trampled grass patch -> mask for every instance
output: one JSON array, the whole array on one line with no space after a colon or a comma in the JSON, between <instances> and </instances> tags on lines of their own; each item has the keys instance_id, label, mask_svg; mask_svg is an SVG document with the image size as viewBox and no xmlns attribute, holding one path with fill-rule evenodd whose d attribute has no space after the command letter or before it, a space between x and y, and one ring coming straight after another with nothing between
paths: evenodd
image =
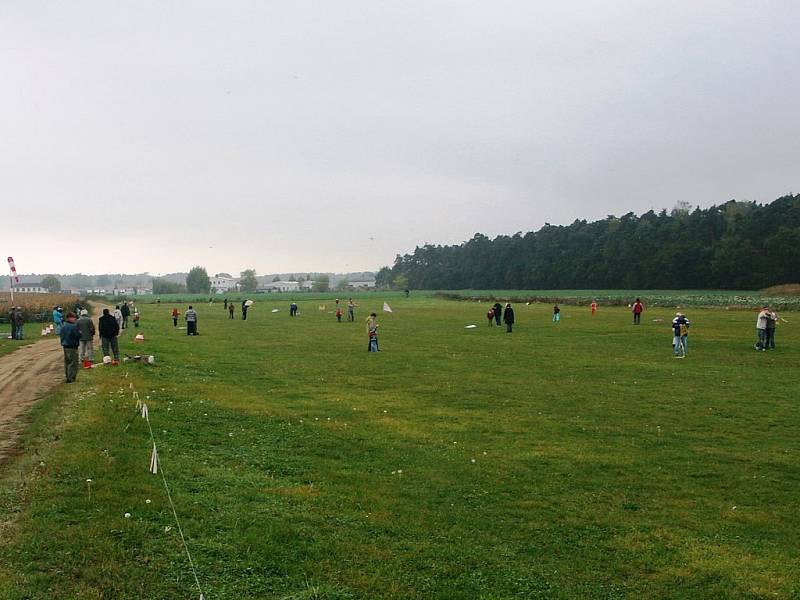
<instances>
[{"instance_id":1,"label":"trampled grass patch","mask_svg":"<svg viewBox=\"0 0 800 600\"><path fill-rule=\"evenodd\" d=\"M792 312L779 327L775 352L753 351L755 313L709 309L686 310L692 323L687 359L672 359L669 321L674 311L651 307L636 328L626 308L603 307L593 319L585 306L564 306L561 323L552 323L549 305L516 306L518 324L512 334L486 324L484 303L381 296L361 298L355 323L336 323L331 302L300 301L301 317L290 319L285 301L257 301L247 320L229 319L220 304L198 306L200 335L193 339L171 325L169 304L141 305L143 343L134 345L126 332L122 351L156 355L155 367L133 363L81 372L77 386L65 386L36 412L26 459L4 470L0 491L0 598L198 598L159 476L148 473L151 443L145 422L135 414L130 384L148 404L161 459L206 598L464 598L716 598L789 597L800 593L797 549L798 426L796 365L800 356L800 335ZM379 313L381 353L367 353L364 318L371 309ZM390 315L380 311L384 299L395 309Z\"/></svg>"}]
</instances>

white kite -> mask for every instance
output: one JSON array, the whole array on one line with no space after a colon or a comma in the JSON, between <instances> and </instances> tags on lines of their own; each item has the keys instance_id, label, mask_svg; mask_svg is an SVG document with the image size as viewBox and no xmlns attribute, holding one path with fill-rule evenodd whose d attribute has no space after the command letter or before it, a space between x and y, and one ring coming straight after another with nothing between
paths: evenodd
<instances>
[{"instance_id":1,"label":"white kite","mask_svg":"<svg viewBox=\"0 0 800 600\"><path fill-rule=\"evenodd\" d=\"M391 308L386 301L383 304L383 311L386 312L391 313L393 312Z\"/></svg>"}]
</instances>

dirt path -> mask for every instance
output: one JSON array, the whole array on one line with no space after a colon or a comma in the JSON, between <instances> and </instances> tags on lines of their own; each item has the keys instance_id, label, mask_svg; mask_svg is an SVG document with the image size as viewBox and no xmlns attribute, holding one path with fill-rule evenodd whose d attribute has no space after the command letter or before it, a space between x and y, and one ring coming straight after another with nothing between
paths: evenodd
<instances>
[{"instance_id":1,"label":"dirt path","mask_svg":"<svg viewBox=\"0 0 800 600\"><path fill-rule=\"evenodd\" d=\"M18 435L24 422L23 417L39 397L64 381L64 369L63 354L58 338L54 336L20 348L0 358L0 466L16 452ZM103 306L95 304L93 318L97 326L97 316L102 313ZM99 346L99 338L95 336L95 346Z\"/></svg>"}]
</instances>

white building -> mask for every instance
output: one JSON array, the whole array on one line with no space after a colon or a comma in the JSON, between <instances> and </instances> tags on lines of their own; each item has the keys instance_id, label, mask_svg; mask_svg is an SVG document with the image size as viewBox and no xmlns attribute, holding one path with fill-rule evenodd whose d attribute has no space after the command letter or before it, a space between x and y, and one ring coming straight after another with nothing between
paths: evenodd
<instances>
[{"instance_id":1,"label":"white building","mask_svg":"<svg viewBox=\"0 0 800 600\"><path fill-rule=\"evenodd\" d=\"M296 281L273 281L259 286L258 291L261 292L291 292L300 290L300 284Z\"/></svg>"},{"instance_id":2,"label":"white building","mask_svg":"<svg viewBox=\"0 0 800 600\"><path fill-rule=\"evenodd\" d=\"M16 293L48 293L48 290L41 286L41 282L37 283L21 283L13 285L13 291Z\"/></svg>"},{"instance_id":3,"label":"white building","mask_svg":"<svg viewBox=\"0 0 800 600\"><path fill-rule=\"evenodd\" d=\"M353 281L349 282L349 286L355 289L365 289L374 288L376 284L374 280L372 281Z\"/></svg>"},{"instance_id":4,"label":"white building","mask_svg":"<svg viewBox=\"0 0 800 600\"><path fill-rule=\"evenodd\" d=\"M235 278L216 275L210 278L211 290L214 293L221 294L232 291L236 291L238 288L238 280Z\"/></svg>"}]
</instances>

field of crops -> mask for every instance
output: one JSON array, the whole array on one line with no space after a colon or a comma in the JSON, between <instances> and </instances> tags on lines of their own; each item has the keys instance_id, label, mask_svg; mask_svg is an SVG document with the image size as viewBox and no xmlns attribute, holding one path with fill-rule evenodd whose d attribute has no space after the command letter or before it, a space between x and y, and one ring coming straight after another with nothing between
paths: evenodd
<instances>
[{"instance_id":1,"label":"field of crops","mask_svg":"<svg viewBox=\"0 0 800 600\"><path fill-rule=\"evenodd\" d=\"M751 309L768 304L776 310L800 310L800 296L785 294L775 294L753 291L713 290L461 290L459 291L442 291L436 293L445 298L483 300L506 299L516 302L538 302L589 305L594 299L602 306L627 306L639 296L646 306L678 308L691 306L720 307L728 309Z\"/></svg>"},{"instance_id":2,"label":"field of crops","mask_svg":"<svg viewBox=\"0 0 800 600\"><path fill-rule=\"evenodd\" d=\"M25 294L15 293L13 306L20 306L27 322L34 321L50 320L53 309L58 305L62 306L66 312L72 309L74 303L80 299L77 296L68 294ZM9 310L12 308L11 297L9 292L0 293L0 317L7 318Z\"/></svg>"}]
</instances>

